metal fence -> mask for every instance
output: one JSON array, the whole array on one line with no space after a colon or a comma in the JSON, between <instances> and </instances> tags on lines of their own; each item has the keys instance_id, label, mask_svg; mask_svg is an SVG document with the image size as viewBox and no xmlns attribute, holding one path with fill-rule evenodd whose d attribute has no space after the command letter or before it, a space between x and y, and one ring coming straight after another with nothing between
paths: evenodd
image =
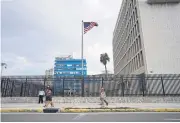
<instances>
[{"instance_id":1,"label":"metal fence","mask_svg":"<svg viewBox=\"0 0 180 123\"><path fill-rule=\"evenodd\" d=\"M47 78L44 76L27 76L29 77L21 76L10 76L2 77L1 84L1 95L2 97L17 96L22 96L26 97L31 96L38 96L38 91L42 88L43 88L50 83L54 83L52 85L54 96L76 96L95 97L99 96L100 92L100 89L103 85L104 89L105 87L106 95L111 97L120 96L176 96L180 96L180 74L167 74L163 75L157 74L152 74L150 75L128 75L116 76L106 77L98 76L76 77L56 77L50 76Z\"/></svg>"},{"instance_id":2,"label":"metal fence","mask_svg":"<svg viewBox=\"0 0 180 123\"><path fill-rule=\"evenodd\" d=\"M12 76L14 77L2 77L1 82L1 96L4 97L17 97L15 96L20 97L18 96L23 97L33 97L38 96L39 89L40 90L42 89L40 88L45 88L44 85L46 84L42 83L44 84L41 83L42 79L37 77L36 78L30 77L22 77L18 76L16 77Z\"/></svg>"}]
</instances>

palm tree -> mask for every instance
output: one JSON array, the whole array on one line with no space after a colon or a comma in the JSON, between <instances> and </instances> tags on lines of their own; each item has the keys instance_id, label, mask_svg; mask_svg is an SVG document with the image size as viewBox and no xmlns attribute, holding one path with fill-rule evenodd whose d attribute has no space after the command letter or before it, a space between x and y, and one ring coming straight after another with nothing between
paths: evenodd
<instances>
[{"instance_id":1,"label":"palm tree","mask_svg":"<svg viewBox=\"0 0 180 123\"><path fill-rule=\"evenodd\" d=\"M107 77L107 65L106 67L107 63L108 61L109 63L110 59L107 53L104 53L100 55L100 61L105 67L106 75Z\"/></svg>"}]
</instances>

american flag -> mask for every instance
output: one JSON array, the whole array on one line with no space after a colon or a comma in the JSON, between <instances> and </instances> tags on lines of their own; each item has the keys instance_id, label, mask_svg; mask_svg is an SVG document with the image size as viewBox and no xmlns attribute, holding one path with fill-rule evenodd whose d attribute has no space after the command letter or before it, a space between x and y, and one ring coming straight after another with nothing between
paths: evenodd
<instances>
[{"instance_id":1,"label":"american flag","mask_svg":"<svg viewBox=\"0 0 180 123\"><path fill-rule=\"evenodd\" d=\"M99 25L95 22L84 22L84 34L90 30L95 26L97 26Z\"/></svg>"}]
</instances>

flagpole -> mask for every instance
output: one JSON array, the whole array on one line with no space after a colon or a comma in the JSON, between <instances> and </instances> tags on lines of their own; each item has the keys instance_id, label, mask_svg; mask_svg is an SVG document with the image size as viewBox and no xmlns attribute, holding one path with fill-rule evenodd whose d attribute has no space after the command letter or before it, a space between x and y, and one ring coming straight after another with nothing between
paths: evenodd
<instances>
[{"instance_id":1,"label":"flagpole","mask_svg":"<svg viewBox=\"0 0 180 123\"><path fill-rule=\"evenodd\" d=\"M82 77L83 75L83 40L84 28L84 24L82 19L82 39L81 48L81 52L82 64Z\"/></svg>"}]
</instances>

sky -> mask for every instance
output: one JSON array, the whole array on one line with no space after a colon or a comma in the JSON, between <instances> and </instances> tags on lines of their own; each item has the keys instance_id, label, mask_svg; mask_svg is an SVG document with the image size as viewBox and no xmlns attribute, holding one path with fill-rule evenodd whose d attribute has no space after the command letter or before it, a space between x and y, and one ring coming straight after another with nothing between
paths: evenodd
<instances>
[{"instance_id":1,"label":"sky","mask_svg":"<svg viewBox=\"0 0 180 123\"><path fill-rule=\"evenodd\" d=\"M123 0L1 0L1 61L7 63L8 66L6 70L3 70L3 75L44 75L47 69L53 68L54 62L55 57L65 55L73 55L74 58L81 58L81 30L82 20L87 21L94 21L98 23L98 27L95 27L84 35L84 56L87 61L87 70L89 75L102 73L104 66L100 62L100 54L107 52L110 58L110 62L106 65L108 70L113 73L113 63L112 44L113 32L116 22L122 1Z\"/></svg>"}]
</instances>

